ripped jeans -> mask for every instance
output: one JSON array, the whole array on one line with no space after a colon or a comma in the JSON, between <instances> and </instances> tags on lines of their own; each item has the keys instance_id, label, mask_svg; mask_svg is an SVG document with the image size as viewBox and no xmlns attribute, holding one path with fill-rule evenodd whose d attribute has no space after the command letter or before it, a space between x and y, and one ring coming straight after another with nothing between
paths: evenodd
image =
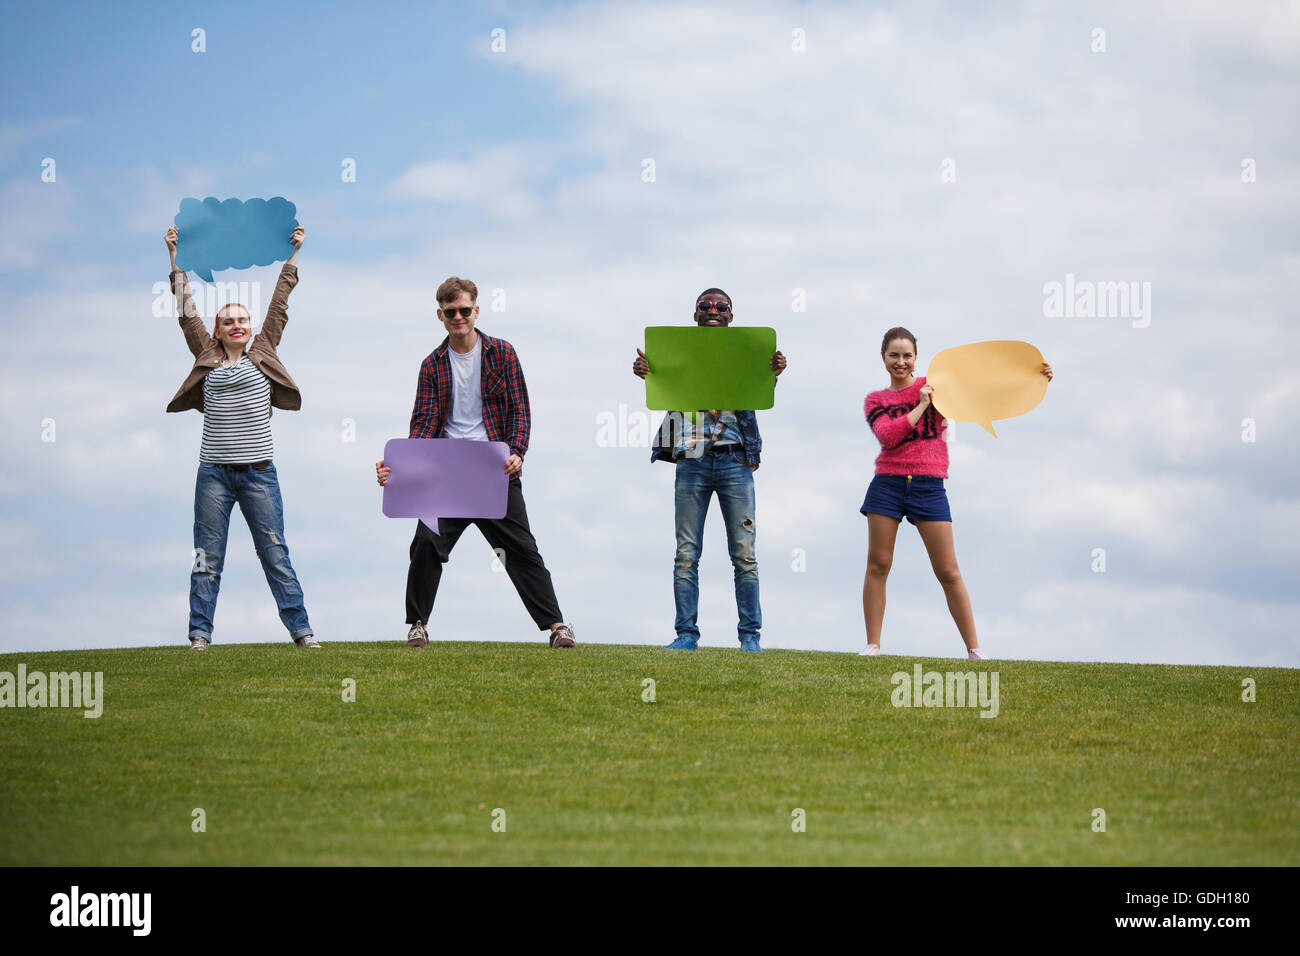
<instances>
[{"instance_id":1,"label":"ripped jeans","mask_svg":"<svg viewBox=\"0 0 1300 956\"><path fill-rule=\"evenodd\" d=\"M294 640L313 633L305 610L303 593L289 558L283 523L283 507L275 468L272 462L261 468L236 469L226 465L200 463L195 489L194 558L191 572L189 636L211 639L216 605L225 555L232 506L237 502L251 532L256 552L279 610L280 618Z\"/></svg>"},{"instance_id":2,"label":"ripped jeans","mask_svg":"<svg viewBox=\"0 0 1300 956\"><path fill-rule=\"evenodd\" d=\"M675 491L675 513L677 548L674 566L675 629L678 636L689 636L698 640L698 569L704 527L712 495L716 493L720 503L734 575L734 583L739 622L738 638L758 637L761 626L758 570L755 552L755 498L753 473L741 447L732 450L707 453L697 458L681 457L676 464Z\"/></svg>"}]
</instances>

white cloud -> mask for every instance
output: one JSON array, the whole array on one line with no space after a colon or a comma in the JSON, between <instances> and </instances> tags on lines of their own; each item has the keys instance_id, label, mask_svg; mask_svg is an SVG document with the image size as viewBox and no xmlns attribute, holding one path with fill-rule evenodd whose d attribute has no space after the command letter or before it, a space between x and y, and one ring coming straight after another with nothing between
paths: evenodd
<instances>
[{"instance_id":1,"label":"white cloud","mask_svg":"<svg viewBox=\"0 0 1300 956\"><path fill-rule=\"evenodd\" d=\"M510 143L477 151L471 158L427 161L410 166L387 187L386 195L393 199L431 201L460 206L483 205L495 215L510 219L527 218L535 214L538 207L530 187L551 168L553 159L548 150L538 144ZM473 226L462 218L449 219L445 226L461 235Z\"/></svg>"}]
</instances>

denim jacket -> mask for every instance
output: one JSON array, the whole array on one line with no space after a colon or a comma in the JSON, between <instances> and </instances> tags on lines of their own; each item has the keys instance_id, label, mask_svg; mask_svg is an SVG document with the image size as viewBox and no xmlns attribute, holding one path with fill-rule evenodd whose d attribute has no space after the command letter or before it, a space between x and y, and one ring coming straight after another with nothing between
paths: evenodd
<instances>
[{"instance_id":1,"label":"denim jacket","mask_svg":"<svg viewBox=\"0 0 1300 956\"><path fill-rule=\"evenodd\" d=\"M678 459L675 449L681 434L682 412L669 412L665 417L652 443L651 462L659 460L675 463ZM736 410L737 423L740 429L743 446L747 462L752 467L757 467L760 463L762 443L755 412L751 410Z\"/></svg>"}]
</instances>

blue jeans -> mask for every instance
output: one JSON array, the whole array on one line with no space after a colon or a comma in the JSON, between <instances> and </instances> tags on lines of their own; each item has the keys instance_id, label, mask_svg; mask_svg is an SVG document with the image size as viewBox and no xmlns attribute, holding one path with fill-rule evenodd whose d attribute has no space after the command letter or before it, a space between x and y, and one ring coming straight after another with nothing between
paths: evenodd
<instances>
[{"instance_id":1,"label":"blue jeans","mask_svg":"<svg viewBox=\"0 0 1300 956\"><path fill-rule=\"evenodd\" d=\"M282 500L274 465L237 470L225 465L200 463L195 490L194 559L190 582L190 609L189 636L210 639L225 555L232 506L237 502L249 528L268 583L276 601L281 619L294 640L313 633L304 605L303 593L290 561L284 535Z\"/></svg>"},{"instance_id":2,"label":"blue jeans","mask_svg":"<svg viewBox=\"0 0 1300 956\"><path fill-rule=\"evenodd\" d=\"M696 458L680 458L676 465L675 490L675 512L677 547L674 567L675 629L678 635L698 639L698 564L702 548L702 535L711 498L716 492L721 507L734 574L735 593L739 619L738 637L758 637L761 626L758 570L755 552L755 501L753 471L745 460L743 449L709 453Z\"/></svg>"}]
</instances>

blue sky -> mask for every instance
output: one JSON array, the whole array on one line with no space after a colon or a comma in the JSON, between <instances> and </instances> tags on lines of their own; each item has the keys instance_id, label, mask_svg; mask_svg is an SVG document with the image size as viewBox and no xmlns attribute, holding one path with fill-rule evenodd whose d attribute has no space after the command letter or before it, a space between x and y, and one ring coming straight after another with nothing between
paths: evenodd
<instances>
[{"instance_id":1,"label":"blue sky","mask_svg":"<svg viewBox=\"0 0 1300 956\"><path fill-rule=\"evenodd\" d=\"M341 157L356 158L360 173L354 187L338 196L337 214L367 219L383 213L383 186L409 167L412 157L461 155L510 131L512 138L561 132L565 114L543 84L484 60L492 28L512 26L508 11L457 4L377 4L370 16L350 4L312 4L310 16L303 9L239 4L58 4L22 10L0 41L7 126L50 131L39 138L43 154L70 160L62 173L68 183L104 195L139 175L143 166L166 172L215 161L224 164L220 186L234 195L326 190L338 182ZM130 263L128 246L106 246L93 226L80 237L98 261L124 268ZM5 176L14 177L29 163L36 144L29 139L22 150L5 149L0 159ZM206 53L192 52L190 35L196 27L206 30ZM355 255L358 237L348 234L336 251ZM387 242L367 236L366 255L381 254ZM334 234L322 234L318 250L329 253ZM31 277L7 275L5 281L19 284Z\"/></svg>"},{"instance_id":2,"label":"blue sky","mask_svg":"<svg viewBox=\"0 0 1300 956\"><path fill-rule=\"evenodd\" d=\"M0 45L5 104L0 119L0 321L13 348L2 382L0 651L183 642L200 415L162 412L189 366L175 321L151 312L168 267L161 238L183 197L288 197L308 233L280 355L303 390L304 409L272 418L291 552L321 641L402 639L408 523L382 518L372 468L387 438L405 436L418 363L441 339L431 295L445 275L465 275L508 296L504 312L484 311L479 327L516 345L530 384L535 426L524 486L534 528L580 642L666 643L671 637L672 471L641 448L598 446L602 414L644 414L644 393L628 371L644 325L686 322L697 291L718 284L734 296L738 322L774 326L789 363L775 409L760 414L765 463L756 477L765 645L855 652L864 641L860 603L867 525L858 512L877 450L860 414L863 395L888 383L877 354L882 331L902 323L919 337L921 370L940 348L999 337L1033 341L1058 372L1042 406L988 435L958 426L948 486L958 552L984 647L1001 657L1299 666L1300 501L1295 483L1300 364L1296 324L1300 23L1285 6L1190 4L1039 6L626 4L504 5L70 5L12 8ZM458 546L430 632L434 638L534 640L531 622L473 531ZM961 645L915 532L900 533L884 626L885 652L957 655ZM268 641L285 638L241 520L235 516L214 639ZM1152 322L1139 329L1126 317L1048 318L1042 288L1065 278L1152 283ZM717 509L706 526L700 615L705 644L734 647L736 616ZM217 275L270 285L274 267ZM206 53L191 52L192 28L206 30ZM356 159L357 182L340 181L343 159ZM57 182L40 181L44 158L57 161ZM506 52L490 52L494 28L506 30ZM1106 573L1091 570L1097 547L1107 549ZM57 441L40 441L45 419L56 421ZM807 312L791 311L794 289L807 294Z\"/></svg>"}]
</instances>

